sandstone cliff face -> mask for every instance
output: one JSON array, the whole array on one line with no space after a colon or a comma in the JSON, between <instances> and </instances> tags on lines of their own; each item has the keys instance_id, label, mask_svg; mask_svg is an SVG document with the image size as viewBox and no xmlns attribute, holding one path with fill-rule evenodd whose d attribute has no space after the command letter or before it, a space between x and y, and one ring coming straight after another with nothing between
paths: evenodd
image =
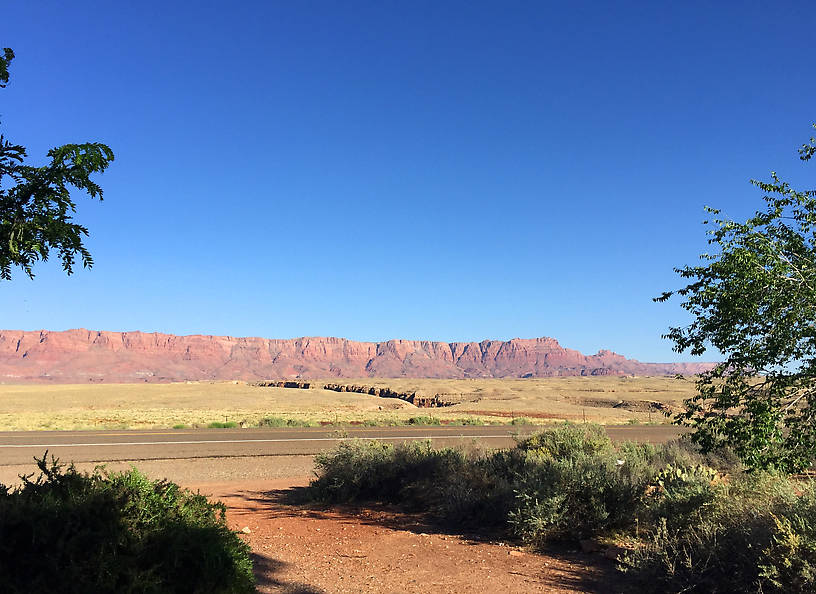
<instances>
[{"instance_id":1,"label":"sandstone cliff face","mask_svg":"<svg viewBox=\"0 0 816 594\"><path fill-rule=\"evenodd\" d=\"M424 377L435 378L544 377L570 375L656 375L697 373L712 366L705 363L684 363L674 364L642 363L605 350L589 356L562 347L552 338L522 339L465 343L395 340L380 343L352 341L334 337L308 337L280 340L251 337L241 338L222 336L178 336L158 333L93 331L78 329L61 332L39 331L0 331L0 383L40 382L67 383L208 380L258 380L274 378Z\"/></svg>"}]
</instances>

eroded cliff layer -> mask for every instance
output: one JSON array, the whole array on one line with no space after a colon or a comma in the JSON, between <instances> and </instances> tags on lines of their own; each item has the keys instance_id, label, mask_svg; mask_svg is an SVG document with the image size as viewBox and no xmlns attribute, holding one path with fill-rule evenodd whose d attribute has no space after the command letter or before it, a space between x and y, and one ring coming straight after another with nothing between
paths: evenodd
<instances>
[{"instance_id":1,"label":"eroded cliff layer","mask_svg":"<svg viewBox=\"0 0 816 594\"><path fill-rule=\"evenodd\" d=\"M190 335L183 336L155 333L76 330L60 331L0 331L0 383L39 382L63 383L210 380L258 380L274 378L383 377L449 378L534 377L585 375L641 375L694 374L710 367L707 363L643 363L606 350L590 356L563 347L553 338L515 339L507 341L486 340L478 343L452 343L404 340L381 342L360 342L331 337L307 337L292 339Z\"/></svg>"}]
</instances>

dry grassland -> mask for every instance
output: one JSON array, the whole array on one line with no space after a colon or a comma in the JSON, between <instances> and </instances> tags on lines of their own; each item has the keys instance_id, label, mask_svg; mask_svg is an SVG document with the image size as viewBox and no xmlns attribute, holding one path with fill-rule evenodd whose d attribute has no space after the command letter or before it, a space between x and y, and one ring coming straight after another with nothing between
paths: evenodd
<instances>
[{"instance_id":1,"label":"dry grassland","mask_svg":"<svg viewBox=\"0 0 816 594\"><path fill-rule=\"evenodd\" d=\"M200 382L161 384L0 385L0 430L41 430L155 428L179 425L198 426L227 421L255 425L266 416L314 423L327 422L361 422L385 424L418 416L432 416L442 421L467 418L488 422L508 422L515 417L525 417L539 423L555 419L584 420L602 423L667 422L660 409L671 410L694 392L693 380L687 379L637 377L568 377L539 379L489 379L469 380L387 379L327 380L331 382L383 387L406 392L419 390L426 394L440 394L455 405L438 408L418 408L404 401L361 394L311 389L256 387L243 382Z\"/></svg>"}]
</instances>

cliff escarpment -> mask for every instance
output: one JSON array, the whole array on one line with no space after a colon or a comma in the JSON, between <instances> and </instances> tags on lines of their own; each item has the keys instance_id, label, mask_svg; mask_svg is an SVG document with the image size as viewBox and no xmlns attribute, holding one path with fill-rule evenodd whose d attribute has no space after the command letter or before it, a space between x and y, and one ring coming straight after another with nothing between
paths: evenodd
<instances>
[{"instance_id":1,"label":"cliff escarpment","mask_svg":"<svg viewBox=\"0 0 816 594\"><path fill-rule=\"evenodd\" d=\"M595 375L648 375L695 374L711 367L708 363L643 363L606 350L590 355L564 348L553 338L513 339L508 341L488 340L480 342L443 342L400 340L381 342L360 342L331 337L307 337L291 339L192 335L184 336L157 333L93 331L77 329L65 331L0 331L0 383L44 382L56 383L117 382L163 382L193 380L239 380L254 381L266 379L392 377L433 378L484 378Z\"/></svg>"}]
</instances>

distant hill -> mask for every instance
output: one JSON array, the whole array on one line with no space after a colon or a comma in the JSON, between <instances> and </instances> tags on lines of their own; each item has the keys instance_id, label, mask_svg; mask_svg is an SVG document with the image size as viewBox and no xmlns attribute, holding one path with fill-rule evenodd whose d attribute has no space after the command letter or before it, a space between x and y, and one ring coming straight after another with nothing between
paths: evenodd
<instances>
[{"instance_id":1,"label":"distant hill","mask_svg":"<svg viewBox=\"0 0 816 594\"><path fill-rule=\"evenodd\" d=\"M711 367L710 363L643 363L606 350L590 356L563 347L553 338L520 339L446 343L426 341L394 340L383 342L360 342L330 337L309 337L290 339L243 338L199 335L183 336L155 333L94 331L77 329L60 332L42 331L0 331L0 383L38 382L63 383L108 382L163 382L193 380L254 380L280 378L350 378L373 377L450 378L503 378L596 375L646 375L695 374Z\"/></svg>"}]
</instances>

